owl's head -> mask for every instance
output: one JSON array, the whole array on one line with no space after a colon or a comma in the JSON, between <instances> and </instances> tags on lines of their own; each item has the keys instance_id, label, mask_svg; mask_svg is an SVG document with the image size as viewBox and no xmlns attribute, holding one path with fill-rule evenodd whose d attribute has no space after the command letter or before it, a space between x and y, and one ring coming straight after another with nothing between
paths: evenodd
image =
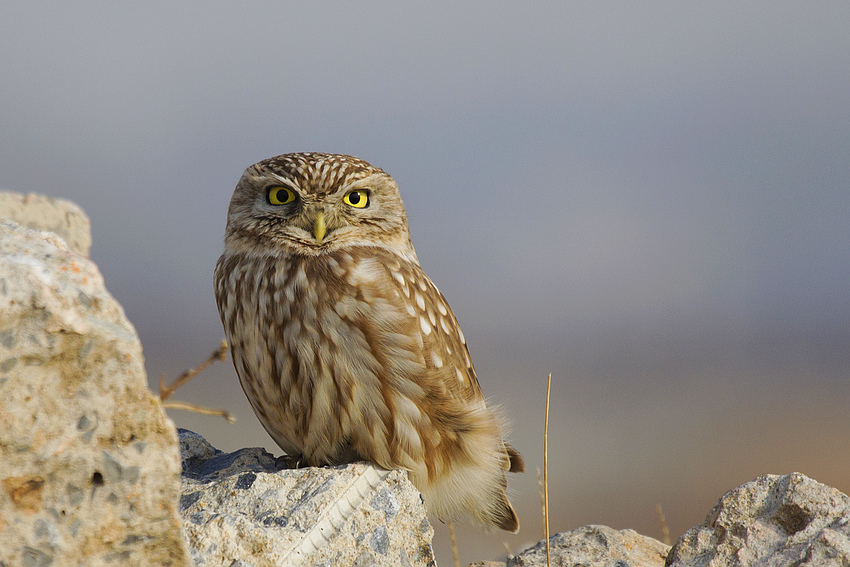
<instances>
[{"instance_id":1,"label":"owl's head","mask_svg":"<svg viewBox=\"0 0 850 567\"><path fill-rule=\"evenodd\" d=\"M224 246L231 251L320 255L351 246L378 246L388 248L415 259L410 239L405 211L397 185L390 175L360 159L345 155L314 153L291 153L264 160L248 168L238 183L230 202Z\"/></svg>"}]
</instances>

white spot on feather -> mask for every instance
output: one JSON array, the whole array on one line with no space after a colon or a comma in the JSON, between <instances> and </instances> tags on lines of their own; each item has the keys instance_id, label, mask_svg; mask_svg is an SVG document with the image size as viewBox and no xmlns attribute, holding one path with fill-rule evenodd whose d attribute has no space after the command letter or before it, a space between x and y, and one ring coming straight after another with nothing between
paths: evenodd
<instances>
[{"instance_id":1,"label":"white spot on feather","mask_svg":"<svg viewBox=\"0 0 850 567\"><path fill-rule=\"evenodd\" d=\"M451 328L448 322L445 318L441 318L440 320L440 324L443 330L447 335L451 335Z\"/></svg>"},{"instance_id":2,"label":"white spot on feather","mask_svg":"<svg viewBox=\"0 0 850 567\"><path fill-rule=\"evenodd\" d=\"M431 354L433 363L436 368L442 368L443 364L443 360L442 359L436 352L432 352Z\"/></svg>"}]
</instances>

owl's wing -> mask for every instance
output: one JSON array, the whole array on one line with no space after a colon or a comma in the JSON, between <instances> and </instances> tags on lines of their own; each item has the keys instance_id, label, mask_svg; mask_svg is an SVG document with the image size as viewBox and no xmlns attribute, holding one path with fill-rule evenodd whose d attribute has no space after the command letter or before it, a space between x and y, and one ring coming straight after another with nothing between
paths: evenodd
<instances>
[{"instance_id":1,"label":"owl's wing","mask_svg":"<svg viewBox=\"0 0 850 567\"><path fill-rule=\"evenodd\" d=\"M448 396L466 401L484 400L464 337L456 318L444 297L418 264L403 259L389 252L382 251L387 257L381 259L381 264L385 270L394 292L389 299L406 312L421 344L421 356L428 373L436 378Z\"/></svg>"},{"instance_id":2,"label":"owl's wing","mask_svg":"<svg viewBox=\"0 0 850 567\"><path fill-rule=\"evenodd\" d=\"M395 293L389 294L399 309L403 309L408 317L408 328L416 333L422 361L426 368L425 374L435 379L427 381L439 388L431 390L432 394L442 395L449 399L459 400L467 404L486 404L475 371L462 331L447 301L417 263L405 261L391 254L380 262L392 283L390 287ZM502 444L505 455L503 468L511 472L524 472L524 462L519 452L508 444Z\"/></svg>"},{"instance_id":3,"label":"owl's wing","mask_svg":"<svg viewBox=\"0 0 850 567\"><path fill-rule=\"evenodd\" d=\"M504 471L519 472L524 470L524 461L515 449L503 441L504 422L487 405L480 388L462 331L446 300L417 263L383 250L373 257L385 277L372 280L376 285L369 295L379 296L390 304L390 311L401 317L403 324L395 329L396 334L403 327L401 341L406 345L405 349L415 362L413 373L395 384L399 385L414 381L424 395L419 401L437 434L429 435L420 429L420 437L431 452L429 458L425 460L429 482L435 478L440 466L450 467L449 462L469 459L479 464L488 457L502 476ZM503 529L515 531L517 527L516 517L502 492L500 503L506 504ZM504 487L504 477L500 476L499 486Z\"/></svg>"}]
</instances>

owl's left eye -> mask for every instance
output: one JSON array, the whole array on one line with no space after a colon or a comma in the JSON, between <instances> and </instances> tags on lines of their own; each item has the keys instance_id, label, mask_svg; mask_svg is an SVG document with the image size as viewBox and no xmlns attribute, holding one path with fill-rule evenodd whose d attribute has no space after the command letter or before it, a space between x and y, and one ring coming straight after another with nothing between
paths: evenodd
<instances>
[{"instance_id":1,"label":"owl's left eye","mask_svg":"<svg viewBox=\"0 0 850 567\"><path fill-rule=\"evenodd\" d=\"M369 192L365 190L353 190L345 195L343 199L344 202L349 205L356 208L366 208L369 204Z\"/></svg>"}]
</instances>

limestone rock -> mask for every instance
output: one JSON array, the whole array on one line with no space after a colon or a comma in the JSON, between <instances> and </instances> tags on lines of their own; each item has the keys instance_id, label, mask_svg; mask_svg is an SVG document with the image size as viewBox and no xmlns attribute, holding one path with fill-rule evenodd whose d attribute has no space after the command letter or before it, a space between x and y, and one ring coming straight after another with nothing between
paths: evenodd
<instances>
[{"instance_id":1,"label":"limestone rock","mask_svg":"<svg viewBox=\"0 0 850 567\"><path fill-rule=\"evenodd\" d=\"M61 237L66 243L70 249L84 256L88 256L91 243L90 222L87 216L79 206L70 201L34 194L23 195L18 193L0 191L0 217L4 217L29 228L49 231Z\"/></svg>"},{"instance_id":2,"label":"limestone rock","mask_svg":"<svg viewBox=\"0 0 850 567\"><path fill-rule=\"evenodd\" d=\"M606 526L588 525L569 532L559 533L549 537L551 566L563 567L579 565L589 567L662 567L670 547L654 539L640 535L632 530L618 531ZM509 558L507 563L475 563L469 567L487 567L499 565L506 567L546 567L546 543L545 539L518 555Z\"/></svg>"},{"instance_id":3,"label":"limestone rock","mask_svg":"<svg viewBox=\"0 0 850 567\"><path fill-rule=\"evenodd\" d=\"M178 511L180 462L174 427L147 386L140 341L119 304L108 294L96 265L51 233L34 231L0 218L0 458L0 565L187 565L188 555L181 535Z\"/></svg>"},{"instance_id":4,"label":"limestone rock","mask_svg":"<svg viewBox=\"0 0 850 567\"><path fill-rule=\"evenodd\" d=\"M180 429L181 448L184 466L181 508L186 533L196 566L262 566L269 565L352 566L357 565L434 566L431 544L433 530L428 522L420 495L402 471L386 471L365 463L334 467L308 468L277 471L273 456L261 449L244 449L228 454L216 450L197 434Z\"/></svg>"},{"instance_id":5,"label":"limestone rock","mask_svg":"<svg viewBox=\"0 0 850 567\"><path fill-rule=\"evenodd\" d=\"M672 548L666 565L677 567L696 566L850 565L850 498L837 490L819 483L798 472L783 476L764 475L727 493L720 500L701 524L687 531Z\"/></svg>"}]
</instances>

